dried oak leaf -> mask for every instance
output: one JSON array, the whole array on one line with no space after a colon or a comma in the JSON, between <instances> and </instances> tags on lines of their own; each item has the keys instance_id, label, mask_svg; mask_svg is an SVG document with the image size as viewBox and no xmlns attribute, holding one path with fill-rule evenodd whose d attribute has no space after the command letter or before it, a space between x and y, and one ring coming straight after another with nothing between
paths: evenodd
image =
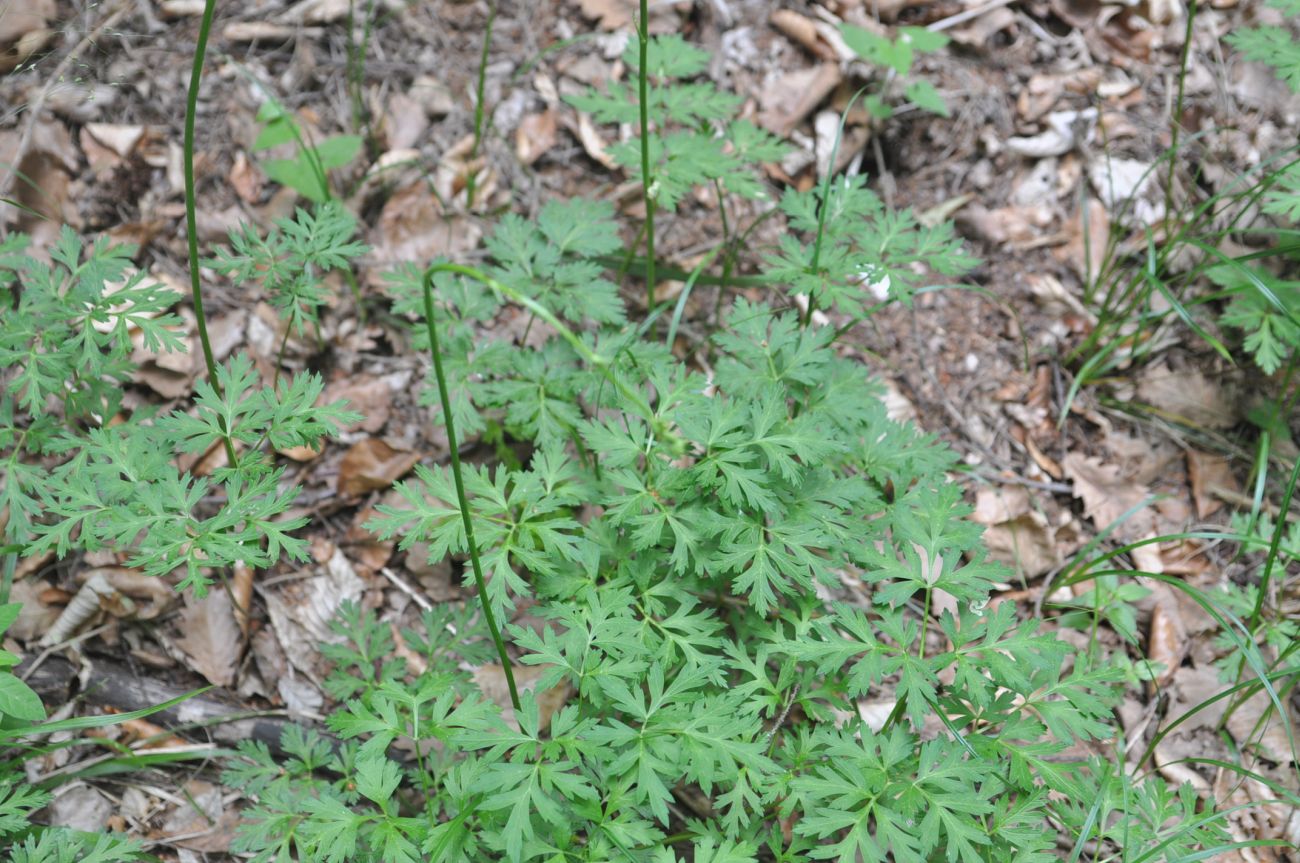
<instances>
[{"instance_id":1,"label":"dried oak leaf","mask_svg":"<svg viewBox=\"0 0 1300 863\"><path fill-rule=\"evenodd\" d=\"M1083 501L1085 512L1099 531L1115 525L1119 538L1134 538L1144 535L1151 520L1151 513L1147 508L1137 509L1148 497L1148 490L1122 474L1117 466L1102 463L1100 459L1069 452L1062 461L1062 468L1066 477L1073 483L1073 496ZM1115 524L1133 509L1122 524Z\"/></svg>"}]
</instances>

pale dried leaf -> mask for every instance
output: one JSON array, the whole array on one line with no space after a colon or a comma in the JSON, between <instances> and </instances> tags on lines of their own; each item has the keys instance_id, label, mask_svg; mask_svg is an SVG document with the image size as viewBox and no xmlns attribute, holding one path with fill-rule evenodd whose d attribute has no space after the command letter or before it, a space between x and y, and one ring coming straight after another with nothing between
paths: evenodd
<instances>
[{"instance_id":1,"label":"pale dried leaf","mask_svg":"<svg viewBox=\"0 0 1300 863\"><path fill-rule=\"evenodd\" d=\"M613 31L622 29L631 24L638 9L637 0L577 0L583 16L596 22L601 29Z\"/></svg>"},{"instance_id":2,"label":"pale dried leaf","mask_svg":"<svg viewBox=\"0 0 1300 863\"><path fill-rule=\"evenodd\" d=\"M1277 764L1289 764L1293 760L1288 731L1295 732L1294 712L1290 707L1290 700L1284 693L1279 697L1286 714L1280 718L1268 694L1262 690L1257 692L1228 715L1225 726L1239 745L1258 753L1262 757Z\"/></svg>"},{"instance_id":3,"label":"pale dried leaf","mask_svg":"<svg viewBox=\"0 0 1300 863\"><path fill-rule=\"evenodd\" d=\"M1159 672L1155 682L1162 687L1168 685L1180 667L1188 647L1186 629L1180 617L1177 604L1171 601L1157 602L1153 609L1148 632L1147 655L1148 660L1163 665L1163 670Z\"/></svg>"},{"instance_id":4,"label":"pale dried leaf","mask_svg":"<svg viewBox=\"0 0 1300 863\"><path fill-rule=\"evenodd\" d=\"M94 138L96 142L106 147L123 160L129 158L144 136L145 130L144 126L133 124L88 123L83 130Z\"/></svg>"},{"instance_id":5,"label":"pale dried leaf","mask_svg":"<svg viewBox=\"0 0 1300 863\"><path fill-rule=\"evenodd\" d=\"M590 157L606 168L612 170L618 165L608 152L606 144L597 131L589 115L584 112L579 112L576 131L577 136L585 151Z\"/></svg>"},{"instance_id":6,"label":"pale dried leaf","mask_svg":"<svg viewBox=\"0 0 1300 863\"><path fill-rule=\"evenodd\" d=\"M1228 388L1212 380L1195 368L1186 368L1175 372L1165 363L1144 368L1140 374L1137 387L1138 397L1167 418L1193 426L1212 429L1230 428L1239 422L1241 405Z\"/></svg>"},{"instance_id":7,"label":"pale dried leaf","mask_svg":"<svg viewBox=\"0 0 1300 863\"><path fill-rule=\"evenodd\" d=\"M516 154L521 163L528 165L533 164L556 145L558 138L558 115L555 110L549 109L544 112L526 115L521 121L516 131Z\"/></svg>"},{"instance_id":8,"label":"pale dried leaf","mask_svg":"<svg viewBox=\"0 0 1300 863\"><path fill-rule=\"evenodd\" d=\"M323 643L336 643L341 639L330 628L343 602L359 602L366 585L356 574L347 558L338 549L332 549L324 565L319 567L316 576L288 583L278 591L266 591L262 593L279 645L290 664L314 682L318 679L318 666L322 660L317 646Z\"/></svg>"},{"instance_id":9,"label":"pale dried leaf","mask_svg":"<svg viewBox=\"0 0 1300 863\"><path fill-rule=\"evenodd\" d=\"M190 600L180 614L180 627L182 634L177 643L189 658L192 667L212 683L219 686L230 686L234 681L243 645L243 635L237 621L230 598L224 590L211 590L202 600Z\"/></svg>"}]
</instances>

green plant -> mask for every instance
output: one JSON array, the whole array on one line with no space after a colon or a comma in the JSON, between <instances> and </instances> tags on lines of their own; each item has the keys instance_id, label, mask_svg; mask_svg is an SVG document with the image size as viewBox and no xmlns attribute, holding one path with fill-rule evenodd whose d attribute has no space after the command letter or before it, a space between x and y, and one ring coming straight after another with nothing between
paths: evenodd
<instances>
[{"instance_id":1,"label":"green plant","mask_svg":"<svg viewBox=\"0 0 1300 863\"><path fill-rule=\"evenodd\" d=\"M71 736L76 731L99 728L141 718L181 703L188 695L149 709L122 714L47 721L45 709L38 696L9 670L19 661L15 655L0 649L0 845L7 853L3 859L10 863L108 863L140 860L140 843L117 833L92 835L66 828L46 828L35 825L32 817L52 800L51 791L61 782L76 778L76 774L57 770L59 775L33 786L24 771L24 765L45 754L74 745L97 742L94 738ZM10 628L21 611L20 603L0 604L0 636ZM58 742L43 743L48 738Z\"/></svg>"},{"instance_id":2,"label":"green plant","mask_svg":"<svg viewBox=\"0 0 1300 863\"><path fill-rule=\"evenodd\" d=\"M637 40L628 44L622 61L637 72L636 88L622 82L611 82L603 94L593 89L567 100L600 122L639 124L639 133L609 148L610 156L642 184L645 209L647 308L654 307L655 213L660 207L673 211L692 189L706 184L715 187L721 207L724 193L762 199L767 194L755 175L754 164L778 159L787 151L784 143L745 120L733 119L741 101L738 96L720 91L708 82L687 82L705 71L709 55L677 35L648 37L643 1Z\"/></svg>"},{"instance_id":3,"label":"green plant","mask_svg":"<svg viewBox=\"0 0 1300 863\"><path fill-rule=\"evenodd\" d=\"M879 92L868 95L864 101L870 115L883 120L894 116L893 94L901 88L903 97L918 108L943 117L949 117L948 108L943 98L930 82L924 79L911 76L916 54L936 52L951 41L946 34L919 27L900 26L894 39L851 24L841 24L840 32L846 44L863 59L886 70L888 75L886 82Z\"/></svg>"},{"instance_id":4,"label":"green plant","mask_svg":"<svg viewBox=\"0 0 1300 863\"><path fill-rule=\"evenodd\" d=\"M13 238L0 262L0 278L9 281L2 298L12 309L0 334L0 361L8 378L0 400L0 452L5 460L5 481L0 497L10 512L5 538L28 554L109 548L129 553L130 564L160 577L183 568L182 586L203 592L212 581L208 573L239 561L267 567L284 551L301 559L306 544L291 535L306 519L277 520L297 496L297 487L279 487L283 474L262 447L314 446L349 417L341 403L322 407L315 404L324 384L316 374L297 375L282 391L258 386L250 359L241 355L219 368L215 380L198 382L194 411L156 417L144 409L109 425L119 410L122 383L130 379L131 329L139 330L150 349L185 349L172 329L180 320L166 311L178 298L138 273L115 291L105 285L123 279L132 249L99 242L86 255L73 231L65 229L50 267L19 253L25 238ZM202 453L216 443L237 456L207 479L180 472L171 461L177 452ZM282 303L309 317L314 314L310 302L297 295ZM43 467L35 457L59 455L52 467ZM216 507L199 503L210 494L222 500Z\"/></svg>"},{"instance_id":5,"label":"green plant","mask_svg":"<svg viewBox=\"0 0 1300 863\"><path fill-rule=\"evenodd\" d=\"M363 138L357 135L333 135L314 142L307 140L297 119L276 100L269 96L257 113L257 119L263 126L252 146L254 152L264 151L291 142L295 144L296 154L293 158L267 159L261 165L269 179L296 190L310 201L321 204L333 198L328 173L332 170L349 164L361 151Z\"/></svg>"},{"instance_id":6,"label":"green plant","mask_svg":"<svg viewBox=\"0 0 1300 863\"><path fill-rule=\"evenodd\" d=\"M424 317L425 344L450 371L438 395L457 426L485 429L489 412L508 437L533 445L525 466L424 468L400 487L404 505L380 508L370 526L382 536L429 544L431 558L468 554L484 612L454 630L477 654L505 648L489 623L527 599L549 624L542 630L506 627L519 663L545 669L534 690L519 692L512 724L475 692L436 619L407 643L445 645L442 657L417 670L389 657L382 624L351 611L342 624L355 648L337 651L333 689L349 698L329 727L350 742L336 753L301 757L287 776L256 746L227 777L258 797L258 816L239 846L260 861L295 853L305 860L555 860L797 859L1047 859L1058 829L1086 830L1087 814L1053 802L1047 792L1077 793L1096 768L1054 760L1068 741L1109 735L1107 700L1122 671L1067 666L1067 645L1016 618L1012 605L985 606L1001 568L984 561L957 487L942 480L953 455L889 418L859 368L834 352L834 333L764 303L737 301L714 339L713 378L709 383L629 322L611 287L598 287L589 305L577 302L576 285L598 285L599 264L617 244L616 226L603 204L548 204L535 226L508 217L487 242L491 260L483 270L443 263L399 274L392 283L399 311ZM809 285L828 306L864 317L862 273L875 221L907 226L896 214L872 210L861 184L834 184L788 206L822 234L820 246L858 250ZM475 344L467 322L492 316L509 302L536 316L548 336L536 347ZM936 246L904 226L885 244L956 273L964 262L948 239ZM865 210L855 242L827 235L818 208L852 200ZM857 701L895 692L883 729L858 718ZM856 605L823 597L847 581L871 598ZM779 259L805 276L813 250L798 246ZM533 693L557 687L571 695L551 714ZM905 297L916 274L901 266L892 288ZM933 613L938 590L956 599L956 610ZM922 739L927 716L941 725Z\"/></svg>"},{"instance_id":7,"label":"green plant","mask_svg":"<svg viewBox=\"0 0 1300 863\"><path fill-rule=\"evenodd\" d=\"M1183 204L1175 199L1175 168L1185 148L1206 133L1181 138L1178 119L1171 126L1174 143L1146 173L1154 176L1160 166L1167 166L1165 224L1148 233L1138 255L1120 251L1131 202L1113 216L1113 225L1107 237L1088 237L1089 244L1105 244L1102 267L1087 280L1084 297L1099 313L1095 328L1069 355L1077 369L1064 412L1078 390L1153 355L1171 343L1173 327L1186 327L1228 362L1235 362L1234 349L1217 334L1213 320L1242 334L1242 349L1269 375L1293 364L1300 337L1300 297L1294 275L1300 250L1293 224L1300 215L1300 164L1295 147L1272 155L1241 173L1232 183L1199 201ZM1292 89L1300 92L1300 45L1284 26L1245 28L1226 37L1248 59L1269 64ZM1223 242L1248 229L1256 235L1271 235L1277 239L1273 246L1233 258L1222 251ZM1182 56L1176 118L1182 115L1183 84L1189 65L1189 39ZM1294 18L1295 0L1272 0L1271 5ZM1189 11L1187 26L1189 34L1197 12L1194 4ZM1201 289L1206 279L1220 289L1208 292ZM1274 218L1272 223L1257 218L1259 213ZM1189 267L1185 262L1189 255L1197 262Z\"/></svg>"}]
</instances>

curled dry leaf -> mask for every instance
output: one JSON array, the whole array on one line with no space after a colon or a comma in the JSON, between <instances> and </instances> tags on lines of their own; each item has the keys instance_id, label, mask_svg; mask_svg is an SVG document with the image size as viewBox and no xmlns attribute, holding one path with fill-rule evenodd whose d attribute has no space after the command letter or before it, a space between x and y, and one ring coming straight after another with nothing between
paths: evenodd
<instances>
[{"instance_id":1,"label":"curled dry leaf","mask_svg":"<svg viewBox=\"0 0 1300 863\"><path fill-rule=\"evenodd\" d=\"M242 21L229 23L222 31L223 38L229 42L241 43L272 42L292 42L296 37L317 38L323 34L320 27L304 27L261 21Z\"/></svg>"},{"instance_id":2,"label":"curled dry leaf","mask_svg":"<svg viewBox=\"0 0 1300 863\"><path fill-rule=\"evenodd\" d=\"M1076 147L1081 140L1087 140L1092 126L1096 121L1098 112L1094 107L1080 110L1069 110L1049 113L1045 118L1046 130L1034 136L1009 138L1005 143L1008 150L1028 158L1039 159L1063 155Z\"/></svg>"},{"instance_id":3,"label":"curled dry leaf","mask_svg":"<svg viewBox=\"0 0 1300 863\"><path fill-rule=\"evenodd\" d=\"M234 681L244 643L243 633L236 619L236 614L228 594L223 590L212 590L201 600L190 600L180 614L180 627L182 634L177 643L187 656L192 667L210 682L219 686L230 686Z\"/></svg>"},{"instance_id":4,"label":"curled dry leaf","mask_svg":"<svg viewBox=\"0 0 1300 863\"><path fill-rule=\"evenodd\" d=\"M349 410L362 414L362 419L356 423L342 427L343 432L361 431L372 433L380 431L387 422L397 393L406 389L410 384L412 373L408 370L402 370L379 376L360 373L333 382L327 387L318 401L318 405L328 405L341 399L347 401Z\"/></svg>"},{"instance_id":5,"label":"curled dry leaf","mask_svg":"<svg viewBox=\"0 0 1300 863\"><path fill-rule=\"evenodd\" d=\"M240 199L249 204L255 203L260 200L265 178L260 169L250 160L243 150L237 152L231 168L227 176L228 181Z\"/></svg>"},{"instance_id":6,"label":"curled dry leaf","mask_svg":"<svg viewBox=\"0 0 1300 863\"><path fill-rule=\"evenodd\" d=\"M584 112L578 112L576 128L572 128L588 156L609 170L616 170L617 164L613 158L608 152L606 143L601 137L589 115Z\"/></svg>"},{"instance_id":7,"label":"curled dry leaf","mask_svg":"<svg viewBox=\"0 0 1300 863\"><path fill-rule=\"evenodd\" d=\"M368 438L357 443L344 455L339 468L338 492L347 497L355 497L370 491L387 488L408 471L418 462L421 456L418 452L395 449L379 438Z\"/></svg>"}]
</instances>

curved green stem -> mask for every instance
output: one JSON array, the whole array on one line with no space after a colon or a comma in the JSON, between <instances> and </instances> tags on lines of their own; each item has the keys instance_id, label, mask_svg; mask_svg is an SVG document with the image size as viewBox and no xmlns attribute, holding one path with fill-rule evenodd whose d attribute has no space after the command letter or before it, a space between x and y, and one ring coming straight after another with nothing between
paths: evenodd
<instances>
[{"instance_id":1,"label":"curved green stem","mask_svg":"<svg viewBox=\"0 0 1300 863\"><path fill-rule=\"evenodd\" d=\"M194 164L195 120L203 66L215 8L215 0L206 0L197 41L188 92L184 129L183 152L183 167L185 190L185 202L190 280L198 333L210 384L220 399L222 395L215 360L208 331L200 281ZM230 436L223 427L223 441L230 467L234 468L238 462Z\"/></svg>"},{"instance_id":2,"label":"curved green stem","mask_svg":"<svg viewBox=\"0 0 1300 863\"><path fill-rule=\"evenodd\" d=\"M437 264L426 269L423 278L423 297L430 348L449 445L452 471L481 609L499 655L514 710L520 710L520 702L510 660L489 600L463 479L456 432L441 356L435 323L432 295L434 275L456 265Z\"/></svg>"}]
</instances>

